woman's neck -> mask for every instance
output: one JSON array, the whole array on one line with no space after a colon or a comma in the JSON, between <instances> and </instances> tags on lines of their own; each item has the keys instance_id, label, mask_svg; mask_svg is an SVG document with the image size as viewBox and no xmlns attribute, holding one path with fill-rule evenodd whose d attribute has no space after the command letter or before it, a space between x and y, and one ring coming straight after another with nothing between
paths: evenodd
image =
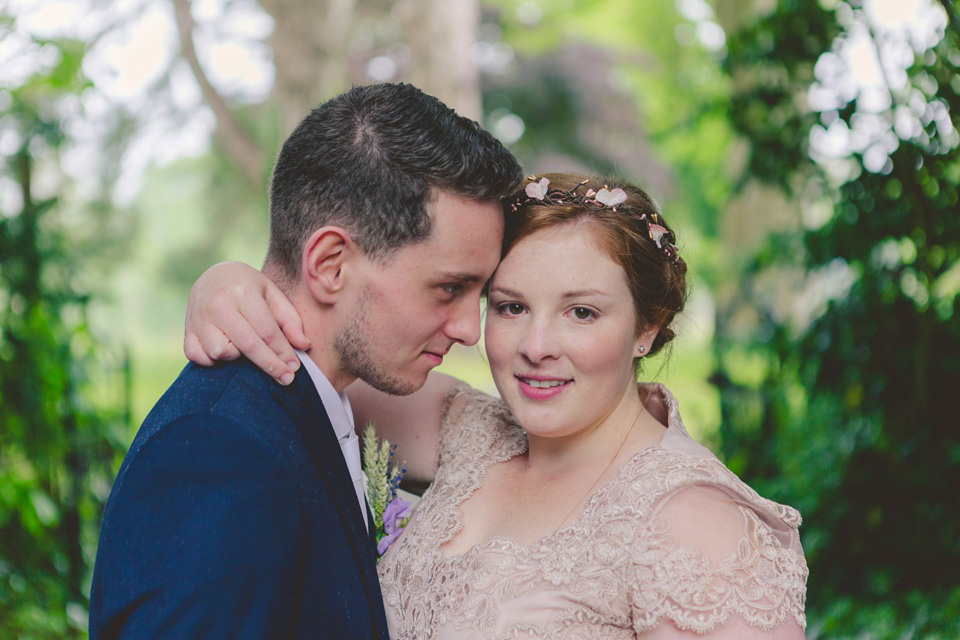
<instances>
[{"instance_id":1,"label":"woman's neck","mask_svg":"<svg viewBox=\"0 0 960 640\"><path fill-rule=\"evenodd\" d=\"M528 449L525 462L525 471L538 476L551 477L577 469L598 468L609 464L624 452L631 453L642 448L658 443L663 434L663 426L646 411L635 384L631 383L608 413L594 423L570 435L554 437L546 437L528 434Z\"/></svg>"}]
</instances>

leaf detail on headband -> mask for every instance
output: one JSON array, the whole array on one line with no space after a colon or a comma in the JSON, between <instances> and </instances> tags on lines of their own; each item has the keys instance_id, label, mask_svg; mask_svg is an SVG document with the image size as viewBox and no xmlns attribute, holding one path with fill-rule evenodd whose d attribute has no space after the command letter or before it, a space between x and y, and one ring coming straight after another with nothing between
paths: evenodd
<instances>
[{"instance_id":1,"label":"leaf detail on headband","mask_svg":"<svg viewBox=\"0 0 960 640\"><path fill-rule=\"evenodd\" d=\"M583 194L578 194L577 190L589 183L591 179L586 179L567 190L550 187L550 180L544 177L537 180L536 176L528 176L528 182L525 186L522 194L518 194L506 203L510 210L516 212L529 205L546 206L582 207L593 211L608 209L617 212L620 205L626 205L627 215L634 215L646 228L648 236L669 261L675 266L685 272L685 265L681 264L677 246L672 243L673 233L659 223L659 218L657 213L634 212L630 214L631 208L627 205L628 195L623 188L610 189L606 185L598 191L590 188Z\"/></svg>"},{"instance_id":2,"label":"leaf detail on headband","mask_svg":"<svg viewBox=\"0 0 960 640\"><path fill-rule=\"evenodd\" d=\"M658 248L662 248L661 240L664 235L668 233L667 229L660 225L652 223L648 225L648 230L650 237L656 244Z\"/></svg>"},{"instance_id":3,"label":"leaf detail on headband","mask_svg":"<svg viewBox=\"0 0 960 640\"><path fill-rule=\"evenodd\" d=\"M605 188L602 188L595 194L594 199L612 209L621 204L627 200L627 195L621 188L616 188L611 191Z\"/></svg>"},{"instance_id":4,"label":"leaf detail on headband","mask_svg":"<svg viewBox=\"0 0 960 640\"><path fill-rule=\"evenodd\" d=\"M532 182L527 184L525 188L525 193L531 198L538 200L543 200L547 195L549 188L549 179L543 178L538 182Z\"/></svg>"}]
</instances>

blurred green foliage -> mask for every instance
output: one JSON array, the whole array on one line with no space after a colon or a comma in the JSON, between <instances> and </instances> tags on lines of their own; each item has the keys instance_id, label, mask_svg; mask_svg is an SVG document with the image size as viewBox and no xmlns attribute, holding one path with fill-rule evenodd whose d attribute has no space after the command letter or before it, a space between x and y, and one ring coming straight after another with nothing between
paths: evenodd
<instances>
[{"instance_id":1,"label":"blurred green foliage","mask_svg":"<svg viewBox=\"0 0 960 640\"><path fill-rule=\"evenodd\" d=\"M86 637L89 575L96 547L101 507L113 478L115 457L126 447L122 391L106 407L97 404L90 392L93 362L104 363L104 353L96 353L85 315L88 296L72 284L83 251L72 239L57 196L37 198L34 187L39 166L54 161L65 137L52 108L58 97L84 88L80 70L82 48L68 42L55 44L62 55L48 74L33 77L6 96L9 102L2 118L3 135L17 143L14 152L5 155L0 174L19 187L20 203L16 210L4 210L0 216L0 496L0 637L25 639Z\"/></svg>"},{"instance_id":2,"label":"blurred green foliage","mask_svg":"<svg viewBox=\"0 0 960 640\"><path fill-rule=\"evenodd\" d=\"M854 96L834 109L815 111L807 100L822 56L841 47L855 23L866 24L860 2L780 0L759 16L753 2L716 2L727 37L725 45L700 46L693 35L700 26L676 10L680 3L626 0L567 0L522 21L515 0L489 0L486 20L518 56L514 71L483 76L485 124L493 130L504 113L519 116L526 128L512 147L529 171L552 170L559 159L589 171L621 173L651 190L676 225L695 285L693 302L704 299L715 326L684 326L671 369L662 377L680 397L687 423L762 495L797 506L804 514L803 540L810 567L808 635L813 638L960 638L960 519L950 494L960 479L960 441L947 408L948 393L960 383L960 220L957 216L960 162L957 140L960 47L957 8L944 1L951 23L933 49L917 51L905 87L891 87L889 106L875 115L899 136L882 167L864 161L863 149L825 163L810 147L811 136L837 122L853 129L862 116ZM18 186L22 202L0 217L0 638L82 637L100 514L120 458L137 424L184 363L178 347L186 290L202 269L217 259L261 260L266 239L266 191L243 181L222 148L151 170L133 201L120 206L107 195L79 198L68 179L34 188L71 142L60 105L91 88L83 73L84 42L43 42L56 60L11 89L0 88L0 128L17 149L4 155L0 178ZM239 120L264 149L275 149L281 137L277 103L267 101L234 109ZM483 362L461 352L444 364L448 371L491 389ZM112 138L118 149L137 127L135 114L119 115ZM95 336L94 314L116 334ZM895 128L903 113L913 114L917 127ZM3 18L0 35L15 25Z\"/></svg>"},{"instance_id":3,"label":"blurred green foliage","mask_svg":"<svg viewBox=\"0 0 960 640\"><path fill-rule=\"evenodd\" d=\"M867 24L859 4L784 1L771 13L731 37L726 65L734 81L730 119L751 145L745 177L774 183L796 200L826 204L827 222L773 237L743 265L743 303L752 306L756 320L747 340L731 321L718 329L716 381L723 395L722 449L731 467L763 494L798 505L806 518L802 532L811 574L808 596L810 638L955 638L960 636L960 518L953 491L960 485L960 435L949 397L960 385L960 215L959 82L960 10L945 2L950 21L943 38L930 50L917 52L905 85L889 83L889 105L879 120L901 135L881 167L855 152L845 159L852 171L837 179L811 160L811 130L842 120L852 131L860 114L855 98L818 114L801 99L816 78L815 64L857 25ZM765 272L801 264L808 282L842 283L823 310L798 328L781 317L756 286ZM748 360L754 379L739 373L737 361Z\"/></svg>"}]
</instances>

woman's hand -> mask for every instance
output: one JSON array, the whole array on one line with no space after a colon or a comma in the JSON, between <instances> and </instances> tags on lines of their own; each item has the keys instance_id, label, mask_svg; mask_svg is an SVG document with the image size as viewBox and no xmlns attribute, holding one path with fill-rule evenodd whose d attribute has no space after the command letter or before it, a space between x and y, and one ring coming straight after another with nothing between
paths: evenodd
<instances>
[{"instance_id":1,"label":"woman's hand","mask_svg":"<svg viewBox=\"0 0 960 640\"><path fill-rule=\"evenodd\" d=\"M243 355L282 384L290 384L301 363L293 348L306 350L311 345L303 331L301 319L293 306L276 285L258 270L241 262L224 262L208 268L192 287L187 306L184 345L184 353L188 359L199 365L210 366L217 360L231 360Z\"/></svg>"}]
</instances>

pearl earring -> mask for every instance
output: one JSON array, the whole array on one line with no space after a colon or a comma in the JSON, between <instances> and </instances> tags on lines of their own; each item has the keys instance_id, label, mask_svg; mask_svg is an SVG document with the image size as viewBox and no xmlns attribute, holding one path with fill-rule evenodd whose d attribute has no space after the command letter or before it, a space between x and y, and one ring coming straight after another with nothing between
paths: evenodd
<instances>
[{"instance_id":1,"label":"pearl earring","mask_svg":"<svg viewBox=\"0 0 960 640\"><path fill-rule=\"evenodd\" d=\"M639 345L641 346L638 346L638 351L641 355L642 354L645 352L645 348L643 345Z\"/></svg>"}]
</instances>

